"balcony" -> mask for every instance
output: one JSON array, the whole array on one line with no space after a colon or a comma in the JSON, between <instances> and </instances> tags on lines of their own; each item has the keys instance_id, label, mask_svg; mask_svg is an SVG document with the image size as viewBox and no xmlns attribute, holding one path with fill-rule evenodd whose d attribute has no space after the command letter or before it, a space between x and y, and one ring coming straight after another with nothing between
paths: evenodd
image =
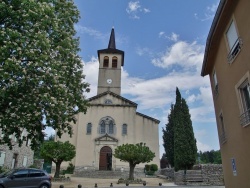
<instances>
[{"instance_id":1,"label":"balcony","mask_svg":"<svg viewBox=\"0 0 250 188\"><path fill-rule=\"evenodd\" d=\"M249 123L250 125L250 109L249 109L243 113L240 117L240 124L244 127L248 125Z\"/></svg>"}]
</instances>

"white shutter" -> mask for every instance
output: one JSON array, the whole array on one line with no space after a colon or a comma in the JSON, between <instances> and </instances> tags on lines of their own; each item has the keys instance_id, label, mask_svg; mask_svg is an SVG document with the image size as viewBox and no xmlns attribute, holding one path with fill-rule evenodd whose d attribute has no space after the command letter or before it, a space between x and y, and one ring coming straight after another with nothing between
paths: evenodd
<instances>
[{"instance_id":1,"label":"white shutter","mask_svg":"<svg viewBox=\"0 0 250 188\"><path fill-rule=\"evenodd\" d=\"M5 161L5 152L1 151L0 152L1 156L0 154L0 166L4 166L3 165Z\"/></svg>"},{"instance_id":2,"label":"white shutter","mask_svg":"<svg viewBox=\"0 0 250 188\"><path fill-rule=\"evenodd\" d=\"M230 51L233 47L238 38L238 36L234 22L233 20L228 30L226 35L227 35L228 42L230 49Z\"/></svg>"},{"instance_id":3,"label":"white shutter","mask_svg":"<svg viewBox=\"0 0 250 188\"><path fill-rule=\"evenodd\" d=\"M24 156L23 161L23 167L26 167L27 165L27 156Z\"/></svg>"}]
</instances>

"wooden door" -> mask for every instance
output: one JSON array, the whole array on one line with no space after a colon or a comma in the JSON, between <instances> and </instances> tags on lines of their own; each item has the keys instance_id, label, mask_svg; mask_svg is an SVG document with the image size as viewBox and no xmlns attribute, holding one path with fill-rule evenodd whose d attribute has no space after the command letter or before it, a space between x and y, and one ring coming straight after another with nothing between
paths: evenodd
<instances>
[{"instance_id":1,"label":"wooden door","mask_svg":"<svg viewBox=\"0 0 250 188\"><path fill-rule=\"evenodd\" d=\"M111 170L112 168L112 151L110 147L106 146L102 147L100 151L99 166L99 170Z\"/></svg>"}]
</instances>

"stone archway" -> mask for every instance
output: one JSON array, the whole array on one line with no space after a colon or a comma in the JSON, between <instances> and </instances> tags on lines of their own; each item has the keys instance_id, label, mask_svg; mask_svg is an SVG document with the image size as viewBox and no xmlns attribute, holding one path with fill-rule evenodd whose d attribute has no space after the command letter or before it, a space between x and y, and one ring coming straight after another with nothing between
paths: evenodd
<instances>
[{"instance_id":1,"label":"stone archway","mask_svg":"<svg viewBox=\"0 0 250 188\"><path fill-rule=\"evenodd\" d=\"M102 147L100 151L99 166L99 170L112 170L112 149L110 147L106 146L105 146L103 147Z\"/></svg>"}]
</instances>

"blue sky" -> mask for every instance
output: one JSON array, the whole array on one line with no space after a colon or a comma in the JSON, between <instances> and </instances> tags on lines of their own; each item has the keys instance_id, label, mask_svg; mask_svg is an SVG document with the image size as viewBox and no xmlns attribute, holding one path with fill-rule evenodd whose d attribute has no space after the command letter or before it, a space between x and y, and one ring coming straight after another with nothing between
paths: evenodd
<instances>
[{"instance_id":1,"label":"blue sky","mask_svg":"<svg viewBox=\"0 0 250 188\"><path fill-rule=\"evenodd\" d=\"M97 91L98 67L97 54L97 50L107 48L110 34L112 27L115 29L116 43L116 48L125 51L125 57L124 66L122 72L122 96L137 103L138 105L137 111L160 120L159 132L160 146L160 157L164 151L162 144L162 127L165 127L171 103L175 103L175 91L177 86L183 96L186 100L189 107L198 149L202 151L215 150L219 150L219 145L211 91L208 77L203 78L200 75L203 59L206 40L219 0L209 0L205 1L197 0L140 0L136 1L118 0L74 0L81 14L81 18L79 22L75 27L80 38L80 46L81 50L80 55L84 64L84 73L86 76L86 81L91 84L91 92L85 96L90 97L96 95Z\"/></svg>"}]
</instances>

